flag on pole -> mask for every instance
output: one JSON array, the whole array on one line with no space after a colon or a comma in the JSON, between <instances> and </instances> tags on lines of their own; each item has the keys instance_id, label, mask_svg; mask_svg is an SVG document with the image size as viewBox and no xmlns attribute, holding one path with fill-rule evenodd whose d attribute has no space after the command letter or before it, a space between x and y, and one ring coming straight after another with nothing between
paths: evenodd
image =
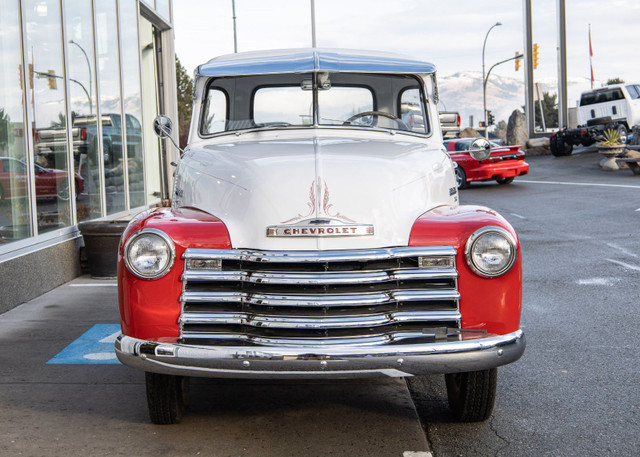
<instances>
[{"instance_id":1,"label":"flag on pole","mask_svg":"<svg viewBox=\"0 0 640 457\"><path fill-rule=\"evenodd\" d=\"M592 60L593 56L593 51L591 37L591 32L590 23L589 25L589 49L590 61L591 81L591 89L593 89L594 79L593 64Z\"/></svg>"}]
</instances>

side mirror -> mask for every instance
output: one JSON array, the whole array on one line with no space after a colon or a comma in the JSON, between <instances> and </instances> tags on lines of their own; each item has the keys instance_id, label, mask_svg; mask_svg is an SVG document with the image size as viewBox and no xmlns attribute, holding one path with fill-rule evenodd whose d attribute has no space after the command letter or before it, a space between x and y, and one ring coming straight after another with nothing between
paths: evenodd
<instances>
[{"instance_id":1,"label":"side mirror","mask_svg":"<svg viewBox=\"0 0 640 457\"><path fill-rule=\"evenodd\" d=\"M172 136L173 130L172 121L167 115L161 114L154 119L153 124L154 131L157 136L162 139L169 139L178 150L181 156L184 152L175 141Z\"/></svg>"},{"instance_id":2,"label":"side mirror","mask_svg":"<svg viewBox=\"0 0 640 457\"><path fill-rule=\"evenodd\" d=\"M173 129L171 120L168 116L164 115L159 115L154 119L153 123L153 127L156 135L162 139L167 139L165 138L171 137Z\"/></svg>"},{"instance_id":3,"label":"side mirror","mask_svg":"<svg viewBox=\"0 0 640 457\"><path fill-rule=\"evenodd\" d=\"M476 160L481 161L486 159L490 156L491 152L491 146L488 140L484 138L477 138L471 143L469 151L470 155Z\"/></svg>"}]
</instances>

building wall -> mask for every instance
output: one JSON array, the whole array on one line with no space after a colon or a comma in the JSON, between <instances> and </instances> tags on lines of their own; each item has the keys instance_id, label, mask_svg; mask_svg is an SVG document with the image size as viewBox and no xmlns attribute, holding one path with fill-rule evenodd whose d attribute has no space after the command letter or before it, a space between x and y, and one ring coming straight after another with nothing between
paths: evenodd
<instances>
[{"instance_id":1,"label":"building wall","mask_svg":"<svg viewBox=\"0 0 640 457\"><path fill-rule=\"evenodd\" d=\"M78 248L83 242L78 231L78 222L93 220L128 219L146 208L159 205L168 192L162 146L149 127L154 117L162 111L173 117L177 126L175 74L167 74L174 66L171 0L0 0L0 141L0 271L3 289L0 310L6 310L79 275Z\"/></svg>"}]
</instances>

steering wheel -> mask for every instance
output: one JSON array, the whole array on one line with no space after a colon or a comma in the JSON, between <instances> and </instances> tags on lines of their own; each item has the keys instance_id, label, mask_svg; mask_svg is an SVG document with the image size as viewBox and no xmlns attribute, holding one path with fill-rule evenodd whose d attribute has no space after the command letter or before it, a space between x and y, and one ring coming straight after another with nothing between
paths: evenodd
<instances>
[{"instance_id":1,"label":"steering wheel","mask_svg":"<svg viewBox=\"0 0 640 457\"><path fill-rule=\"evenodd\" d=\"M343 122L343 125L350 125L353 121L362 117L371 116L379 116L388 118L393 120L397 122L400 127L405 130L410 130L406 123L396 116L390 113L382 111L364 111L366 112L361 112L353 115Z\"/></svg>"}]
</instances>

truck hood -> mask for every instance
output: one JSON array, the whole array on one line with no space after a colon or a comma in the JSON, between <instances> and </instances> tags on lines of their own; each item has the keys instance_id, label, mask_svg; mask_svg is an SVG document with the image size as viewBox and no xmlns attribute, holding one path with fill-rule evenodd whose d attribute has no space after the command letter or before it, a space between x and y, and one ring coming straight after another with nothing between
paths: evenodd
<instances>
[{"instance_id":1,"label":"truck hood","mask_svg":"<svg viewBox=\"0 0 640 457\"><path fill-rule=\"evenodd\" d=\"M439 205L457 205L458 198L451 160L435 140L426 140L409 136L367 132L366 136L335 136L314 131L292 137L290 132L260 132L245 134L248 138L234 137L234 142L199 142L184 154L176 172L174 206L197 208L218 217L228 228L233 247L268 250L318 250L375 248L407 245L411 229L416 219L425 212ZM309 230L311 226L326 230Z\"/></svg>"}]
</instances>

